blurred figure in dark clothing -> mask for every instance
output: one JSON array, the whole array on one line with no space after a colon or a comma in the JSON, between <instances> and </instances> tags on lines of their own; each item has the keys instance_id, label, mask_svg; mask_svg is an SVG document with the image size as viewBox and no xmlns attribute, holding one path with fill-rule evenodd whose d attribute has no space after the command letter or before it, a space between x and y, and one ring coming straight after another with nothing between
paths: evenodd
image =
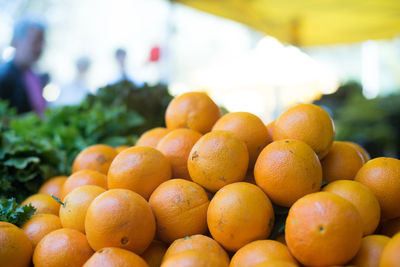
<instances>
[{"instance_id":1,"label":"blurred figure in dark clothing","mask_svg":"<svg viewBox=\"0 0 400 267\"><path fill-rule=\"evenodd\" d=\"M126 57L127 55L126 50L122 49L123 48L118 48L115 53L115 58L116 58L120 73L119 81L127 80L129 79L127 74L126 71Z\"/></svg>"},{"instance_id":2,"label":"blurred figure in dark clothing","mask_svg":"<svg viewBox=\"0 0 400 267\"><path fill-rule=\"evenodd\" d=\"M13 36L11 44L15 49L15 56L11 61L4 64L0 69L0 98L8 100L11 106L16 108L19 114L33 110L40 115L44 112L46 106L46 102L42 95L43 84L38 76L32 69L33 64L39 59L42 53L43 49L45 33L45 26L41 21L31 18L26 18L17 22L14 28Z\"/></svg>"}]
</instances>

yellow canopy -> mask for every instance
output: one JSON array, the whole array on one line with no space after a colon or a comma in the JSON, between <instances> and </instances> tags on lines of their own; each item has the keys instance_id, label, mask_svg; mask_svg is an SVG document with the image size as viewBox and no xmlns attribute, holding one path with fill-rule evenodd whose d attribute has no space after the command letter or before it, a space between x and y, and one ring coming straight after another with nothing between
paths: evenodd
<instances>
[{"instance_id":1,"label":"yellow canopy","mask_svg":"<svg viewBox=\"0 0 400 267\"><path fill-rule=\"evenodd\" d=\"M388 39L400 34L400 0L172 0L206 12L237 21L259 30L284 42L300 46L328 45L333 44L358 42L371 39Z\"/></svg>"}]
</instances>

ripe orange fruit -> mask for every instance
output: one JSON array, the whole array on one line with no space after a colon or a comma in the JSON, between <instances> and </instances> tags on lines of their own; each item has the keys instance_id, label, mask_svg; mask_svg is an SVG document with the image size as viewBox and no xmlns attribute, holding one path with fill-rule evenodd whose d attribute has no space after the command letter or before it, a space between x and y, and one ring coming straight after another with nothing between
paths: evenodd
<instances>
[{"instance_id":1,"label":"ripe orange fruit","mask_svg":"<svg viewBox=\"0 0 400 267\"><path fill-rule=\"evenodd\" d=\"M230 267L250 267L262 262L272 260L279 260L291 262L297 266L297 262L290 253L287 247L281 243L277 241L273 240L258 240L250 243L244 246L237 251L234 255L231 260Z\"/></svg>"},{"instance_id":2,"label":"ripe orange fruit","mask_svg":"<svg viewBox=\"0 0 400 267\"><path fill-rule=\"evenodd\" d=\"M346 142L334 141L332 146L328 153L321 162L322 167L323 171L323 179L328 182L331 182L337 180L353 180L359 170L365 162L361 154L356 150L355 146L352 145Z\"/></svg>"},{"instance_id":3,"label":"ripe orange fruit","mask_svg":"<svg viewBox=\"0 0 400 267\"><path fill-rule=\"evenodd\" d=\"M185 128L189 128L204 134L210 131L215 123L220 117L221 113L219 108L208 95L202 92L190 92L181 95L173 99L169 104L166 111L165 118L166 124L168 129Z\"/></svg>"},{"instance_id":4,"label":"ripe orange fruit","mask_svg":"<svg viewBox=\"0 0 400 267\"><path fill-rule=\"evenodd\" d=\"M81 170L74 173L70 176L69 176L67 180L64 184L61 189L61 199L63 200L67 194L68 194L73 190L81 186L88 185L94 185L107 189L107 176L99 172L91 170Z\"/></svg>"},{"instance_id":5,"label":"ripe orange fruit","mask_svg":"<svg viewBox=\"0 0 400 267\"><path fill-rule=\"evenodd\" d=\"M147 263L139 256L132 252L124 249L113 247L108 247L100 250L93 254L87 262L82 267L148 267Z\"/></svg>"},{"instance_id":6,"label":"ripe orange fruit","mask_svg":"<svg viewBox=\"0 0 400 267\"><path fill-rule=\"evenodd\" d=\"M166 252L164 256L164 261L170 257L174 255L179 254L183 252L191 250L202 251L207 254L211 257L220 257L227 265L230 262L229 257L225 250L213 239L207 236L203 235L195 235L175 240L169 247Z\"/></svg>"},{"instance_id":7,"label":"ripe orange fruit","mask_svg":"<svg viewBox=\"0 0 400 267\"><path fill-rule=\"evenodd\" d=\"M352 259L351 263L357 266L368 267L374 267L379 266L379 262L381 257L382 252L384 248L391 239L387 237L382 235L370 235L363 238L361 242L361 246L355 257Z\"/></svg>"},{"instance_id":8,"label":"ripe orange fruit","mask_svg":"<svg viewBox=\"0 0 400 267\"><path fill-rule=\"evenodd\" d=\"M112 189L105 192L94 199L87 210L85 222L85 228L88 241L91 247L96 251L106 247L118 247L132 251L139 254L145 251L152 241L156 230L156 223L150 206L143 197L132 191L124 189Z\"/></svg>"},{"instance_id":9,"label":"ripe orange fruit","mask_svg":"<svg viewBox=\"0 0 400 267\"><path fill-rule=\"evenodd\" d=\"M92 201L99 195L105 192L106 190L98 186L91 185L87 185L76 188L67 195L64 199L64 205L61 205L59 213L60 220L63 227L77 230L85 234L85 219L87 210Z\"/></svg>"},{"instance_id":10,"label":"ripe orange fruit","mask_svg":"<svg viewBox=\"0 0 400 267\"><path fill-rule=\"evenodd\" d=\"M21 204L21 206L30 204L36 208L36 210L35 214L39 214L43 213L50 214L58 215L59 211L60 204L54 199L49 195L45 194L35 194L25 199Z\"/></svg>"},{"instance_id":11,"label":"ripe orange fruit","mask_svg":"<svg viewBox=\"0 0 400 267\"><path fill-rule=\"evenodd\" d=\"M319 192L307 195L300 199L291 207L286 221L285 234L285 238L290 251L295 258L303 264L309 266L320 266L343 265L353 258L357 252L360 246L362 235L362 220L356 208L347 200L332 193L326 192Z\"/></svg>"},{"instance_id":12,"label":"ripe orange fruit","mask_svg":"<svg viewBox=\"0 0 400 267\"><path fill-rule=\"evenodd\" d=\"M400 202L400 160L392 158L386 158L382 157L373 159L366 163L359 171L356 176L355 180L367 186L376 196L380 204L382 212L382 217L385 219L392 219L400 216L400 210L398 206Z\"/></svg>"},{"instance_id":13,"label":"ripe orange fruit","mask_svg":"<svg viewBox=\"0 0 400 267\"><path fill-rule=\"evenodd\" d=\"M149 200L149 203L153 211L157 224L157 233L159 238L166 243L170 243L179 238L196 234L204 234L207 230L207 224L206 219L207 213L207 209L209 205L209 200L205 190L196 183L182 179L174 179L162 183L152 194Z\"/></svg>"},{"instance_id":14,"label":"ripe orange fruit","mask_svg":"<svg viewBox=\"0 0 400 267\"><path fill-rule=\"evenodd\" d=\"M6 222L0 222L0 266L5 267L26 267L30 265L31 258L32 254L32 246L31 242L25 233L20 229L16 226L10 223Z\"/></svg>"},{"instance_id":15,"label":"ripe orange fruit","mask_svg":"<svg viewBox=\"0 0 400 267\"><path fill-rule=\"evenodd\" d=\"M215 192L224 186L228 184L244 180L248 168L249 156L245 143L233 134L225 131L213 131L201 137L191 150L188 160L188 168L191 179L211 192Z\"/></svg>"},{"instance_id":16,"label":"ripe orange fruit","mask_svg":"<svg viewBox=\"0 0 400 267\"><path fill-rule=\"evenodd\" d=\"M149 267L160 267L161 264L165 253L168 247L168 246L163 243L159 241L153 240L153 241L143 254L141 256L147 263Z\"/></svg>"},{"instance_id":17,"label":"ripe orange fruit","mask_svg":"<svg viewBox=\"0 0 400 267\"><path fill-rule=\"evenodd\" d=\"M267 124L266 123L266 127L271 141L272 139L273 141L273 132L275 121L275 120Z\"/></svg>"},{"instance_id":18,"label":"ripe orange fruit","mask_svg":"<svg viewBox=\"0 0 400 267\"><path fill-rule=\"evenodd\" d=\"M254 170L254 174L257 185L261 187L271 199L275 203L282 206L289 207L297 200L307 194L319 191L322 183L322 169L318 158L310 146L301 141L295 140L280 140L272 143L263 149L257 160Z\"/></svg>"},{"instance_id":19,"label":"ripe orange fruit","mask_svg":"<svg viewBox=\"0 0 400 267\"><path fill-rule=\"evenodd\" d=\"M169 162L163 154L154 148L145 146L141 147L132 147L120 153L115 159L111 165L108 175L108 185L109 189L114 189L119 188L132 190L147 199L148 199L153 191L162 183L171 178L171 167Z\"/></svg>"},{"instance_id":20,"label":"ripe orange fruit","mask_svg":"<svg viewBox=\"0 0 400 267\"><path fill-rule=\"evenodd\" d=\"M368 235L374 233L379 223L380 219L380 212L381 212L378 200L372 192L364 185L360 183L355 181L345 180L339 180L331 183L324 187L322 191L330 192L340 196L352 203L356 208L361 216L363 224L363 234Z\"/></svg>"},{"instance_id":21,"label":"ripe orange fruit","mask_svg":"<svg viewBox=\"0 0 400 267\"><path fill-rule=\"evenodd\" d=\"M63 185L67 179L67 176L56 176L46 181L40 188L38 192L39 193L51 195L53 195L57 197L60 197L61 189Z\"/></svg>"},{"instance_id":22,"label":"ripe orange fruit","mask_svg":"<svg viewBox=\"0 0 400 267\"><path fill-rule=\"evenodd\" d=\"M266 127L260 118L253 114L246 112L233 112L225 115L218 120L214 125L212 130L219 130L228 131L233 133L243 141L244 141L247 147L249 154L249 167L253 168L258 156L262 150L266 145L272 141L269 135Z\"/></svg>"},{"instance_id":23,"label":"ripe orange fruit","mask_svg":"<svg viewBox=\"0 0 400 267\"><path fill-rule=\"evenodd\" d=\"M189 250L171 256L164 260L161 266L164 267L222 267L227 267L230 265L221 258L219 257L213 257L213 255L208 254L201 250Z\"/></svg>"},{"instance_id":24,"label":"ripe orange fruit","mask_svg":"<svg viewBox=\"0 0 400 267\"><path fill-rule=\"evenodd\" d=\"M157 149L162 152L169 161L171 165L172 173L172 178L176 178L191 179L187 168L187 163L188 157L192 148L196 142L200 139L202 135L194 130L188 129L176 129L168 133L165 137L161 139L157 146Z\"/></svg>"},{"instance_id":25,"label":"ripe orange fruit","mask_svg":"<svg viewBox=\"0 0 400 267\"><path fill-rule=\"evenodd\" d=\"M400 234L396 234L386 245L383 250L381 255L379 267L395 267L399 266L400 260Z\"/></svg>"},{"instance_id":26,"label":"ripe orange fruit","mask_svg":"<svg viewBox=\"0 0 400 267\"><path fill-rule=\"evenodd\" d=\"M245 245L255 240L264 239L268 237L272 229L274 222L274 215L272 205L269 199L261 189L255 185L242 182L228 185L224 187L216 193L210 203L207 214L207 221L210 232L213 238L221 244L225 248L230 251L236 251Z\"/></svg>"},{"instance_id":27,"label":"ripe orange fruit","mask_svg":"<svg viewBox=\"0 0 400 267\"><path fill-rule=\"evenodd\" d=\"M143 133L137 141L135 145L138 146L147 146L151 147L156 148L160 140L172 130L161 127L157 127L149 130Z\"/></svg>"},{"instance_id":28,"label":"ripe orange fruit","mask_svg":"<svg viewBox=\"0 0 400 267\"><path fill-rule=\"evenodd\" d=\"M400 217L398 218L393 219L385 221L381 222L380 233L387 236L392 237L396 234L400 232Z\"/></svg>"},{"instance_id":29,"label":"ripe orange fruit","mask_svg":"<svg viewBox=\"0 0 400 267\"><path fill-rule=\"evenodd\" d=\"M334 128L332 119L324 109L318 106L311 104L299 104L288 109L280 115L276 121L275 121L273 134L274 140L291 139L301 140L311 146L321 160L326 154L327 154L334 138Z\"/></svg>"},{"instance_id":30,"label":"ripe orange fruit","mask_svg":"<svg viewBox=\"0 0 400 267\"><path fill-rule=\"evenodd\" d=\"M364 161L364 163L368 162L371 158L371 157L367 151L360 145L356 143L352 142L345 142L347 143L354 147L361 155L363 157Z\"/></svg>"},{"instance_id":31,"label":"ripe orange fruit","mask_svg":"<svg viewBox=\"0 0 400 267\"><path fill-rule=\"evenodd\" d=\"M104 174L107 174L109 168L111 163L118 153L115 149L107 145L99 144L90 146L83 150L78 154L74 160L72 167L72 173L82 170L88 169L100 172Z\"/></svg>"},{"instance_id":32,"label":"ripe orange fruit","mask_svg":"<svg viewBox=\"0 0 400 267\"><path fill-rule=\"evenodd\" d=\"M269 260L262 262L252 266L253 267L297 267L298 265L287 261L275 260ZM331 267L333 267L332 265Z\"/></svg>"},{"instance_id":33,"label":"ripe orange fruit","mask_svg":"<svg viewBox=\"0 0 400 267\"><path fill-rule=\"evenodd\" d=\"M33 259L33 263L35 267L64 267L81 266L93 255L93 251L90 247L84 234L76 230L64 228L63 229L59 229L52 232L43 237L34 250Z\"/></svg>"},{"instance_id":34,"label":"ripe orange fruit","mask_svg":"<svg viewBox=\"0 0 400 267\"><path fill-rule=\"evenodd\" d=\"M28 221L23 224L21 228L29 238L32 244L33 248L35 248L39 242L44 236L53 231L62 228L62 226L59 217L53 214L34 214Z\"/></svg>"},{"instance_id":35,"label":"ripe orange fruit","mask_svg":"<svg viewBox=\"0 0 400 267\"><path fill-rule=\"evenodd\" d=\"M130 147L131 146L121 145L123 146L119 146L114 149L118 152L116 153L119 153L126 149Z\"/></svg>"}]
</instances>

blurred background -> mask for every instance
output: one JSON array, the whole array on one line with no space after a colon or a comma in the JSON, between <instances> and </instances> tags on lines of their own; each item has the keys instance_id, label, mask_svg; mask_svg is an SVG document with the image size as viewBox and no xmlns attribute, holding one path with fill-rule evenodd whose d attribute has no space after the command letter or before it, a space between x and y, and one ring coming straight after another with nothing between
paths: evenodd
<instances>
[{"instance_id":1,"label":"blurred background","mask_svg":"<svg viewBox=\"0 0 400 267\"><path fill-rule=\"evenodd\" d=\"M89 94L96 94L101 87L114 84L122 80L132 82L134 88L166 87L171 95L197 90L206 91L220 105L230 111L248 111L260 116L265 123L272 121L286 108L297 103L315 103L327 109L334 118L338 140L353 140L366 147L372 156L400 156L400 0L344 0L328 1L260 0L256 1L234 0L226 1L188 0L171 1L163 0L88 0L84 1L26 0L0 0L0 64L5 65L14 59L16 52L11 40L15 34L14 26L18 21L28 18L45 26L43 50L40 57L29 66L40 78L47 107L55 107L77 104Z\"/></svg>"}]
</instances>

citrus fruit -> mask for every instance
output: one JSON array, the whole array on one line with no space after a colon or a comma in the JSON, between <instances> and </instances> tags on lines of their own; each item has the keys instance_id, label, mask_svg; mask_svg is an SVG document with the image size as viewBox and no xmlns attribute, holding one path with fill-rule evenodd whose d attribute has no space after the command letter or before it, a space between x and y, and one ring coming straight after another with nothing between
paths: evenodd
<instances>
[{"instance_id":1,"label":"citrus fruit","mask_svg":"<svg viewBox=\"0 0 400 267\"><path fill-rule=\"evenodd\" d=\"M270 139L273 140L273 130L275 122L275 120L265 125L267 129Z\"/></svg>"},{"instance_id":2,"label":"citrus fruit","mask_svg":"<svg viewBox=\"0 0 400 267\"><path fill-rule=\"evenodd\" d=\"M388 220L381 222L380 233L387 236L391 237L400 232L400 217L394 219Z\"/></svg>"},{"instance_id":3,"label":"citrus fruit","mask_svg":"<svg viewBox=\"0 0 400 267\"><path fill-rule=\"evenodd\" d=\"M150 206L143 197L132 191L124 189L112 189L103 193L94 199L87 210L85 221L85 229L88 241L91 247L96 251L106 247L118 247L132 251L139 254L145 251L152 241L156 230L156 223Z\"/></svg>"},{"instance_id":4,"label":"citrus fruit","mask_svg":"<svg viewBox=\"0 0 400 267\"><path fill-rule=\"evenodd\" d=\"M35 214L39 214L43 213L50 214L58 215L60 204L54 199L49 195L45 194L35 194L25 199L21 204L21 206L30 204L34 207L36 208Z\"/></svg>"},{"instance_id":5,"label":"citrus fruit","mask_svg":"<svg viewBox=\"0 0 400 267\"><path fill-rule=\"evenodd\" d=\"M121 146L119 146L114 149L118 152L116 153L119 153L126 149L130 147L131 146L123 145Z\"/></svg>"},{"instance_id":6,"label":"citrus fruit","mask_svg":"<svg viewBox=\"0 0 400 267\"><path fill-rule=\"evenodd\" d=\"M179 238L196 234L204 234L207 230L207 223L206 219L209 202L206 192L201 186L193 182L181 179L174 179L162 183L152 194L149 200L149 203L153 211L157 224L157 233L159 238L166 243L170 243Z\"/></svg>"},{"instance_id":7,"label":"citrus fruit","mask_svg":"<svg viewBox=\"0 0 400 267\"><path fill-rule=\"evenodd\" d=\"M363 234L368 235L374 233L379 223L380 219L380 208L379 203L377 199L373 193L364 185L360 183L355 181L345 180L338 180L329 184L323 188L323 191L330 192L340 196L344 198L353 204L356 208L361 216L363 224Z\"/></svg>"},{"instance_id":8,"label":"citrus fruit","mask_svg":"<svg viewBox=\"0 0 400 267\"><path fill-rule=\"evenodd\" d=\"M400 199L400 160L392 158L386 158L382 157L380 158L376 158L369 161L360 169L356 176L355 180L367 186L375 195L380 203L383 219L392 219L400 216L400 211L399 207Z\"/></svg>"},{"instance_id":9,"label":"citrus fruit","mask_svg":"<svg viewBox=\"0 0 400 267\"><path fill-rule=\"evenodd\" d=\"M178 254L185 251L192 250L196 250L196 251L200 250L214 257L220 257L225 263L229 264L229 257L225 250L213 239L207 236L203 235L195 235L175 240L168 248L164 256L164 261L173 255Z\"/></svg>"},{"instance_id":10,"label":"citrus fruit","mask_svg":"<svg viewBox=\"0 0 400 267\"><path fill-rule=\"evenodd\" d=\"M138 146L149 146L155 148L156 148L160 140L172 130L161 127L156 127L158 128L151 129L143 133L137 141L135 145Z\"/></svg>"},{"instance_id":11,"label":"citrus fruit","mask_svg":"<svg viewBox=\"0 0 400 267\"><path fill-rule=\"evenodd\" d=\"M72 167L72 173L82 170L88 169L100 172L104 174L107 174L110 165L113 160L118 153L115 149L107 145L99 144L90 146L83 150L78 154L74 160Z\"/></svg>"},{"instance_id":12,"label":"citrus fruit","mask_svg":"<svg viewBox=\"0 0 400 267\"><path fill-rule=\"evenodd\" d=\"M324 109L318 106L311 104L299 104L288 109L280 115L274 124L273 136L274 140L290 139L294 139L302 141L308 144L316 153L321 160L328 152L334 138L334 128L332 119Z\"/></svg>"},{"instance_id":13,"label":"citrus fruit","mask_svg":"<svg viewBox=\"0 0 400 267\"><path fill-rule=\"evenodd\" d=\"M191 179L187 168L187 163L188 157L192 148L196 142L200 139L202 135L194 130L188 129L176 129L168 133L165 137L161 139L157 146L157 149L162 152L169 161L171 165L172 175L173 178Z\"/></svg>"},{"instance_id":14,"label":"citrus fruit","mask_svg":"<svg viewBox=\"0 0 400 267\"><path fill-rule=\"evenodd\" d=\"M168 246L163 243L159 241L154 240L146 250L141 256L147 263L150 267L159 267L161 264L165 253L168 247Z\"/></svg>"},{"instance_id":15,"label":"citrus fruit","mask_svg":"<svg viewBox=\"0 0 400 267\"><path fill-rule=\"evenodd\" d=\"M379 266L379 262L381 257L382 252L384 248L391 239L387 237L382 235L370 235L363 238L361 242L361 246L355 257L352 259L351 263L357 266L368 267L374 267Z\"/></svg>"},{"instance_id":16,"label":"citrus fruit","mask_svg":"<svg viewBox=\"0 0 400 267\"><path fill-rule=\"evenodd\" d=\"M237 251L234 255L231 260L230 267L250 267L262 262L270 260L279 260L291 262L297 266L297 262L290 253L287 247L281 243L277 241L271 240L258 240L250 243L244 246Z\"/></svg>"},{"instance_id":17,"label":"citrus fruit","mask_svg":"<svg viewBox=\"0 0 400 267\"><path fill-rule=\"evenodd\" d=\"M248 168L249 156L245 143L233 134L225 131L213 131L202 136L191 150L188 160L188 168L191 179L211 192L215 192L224 186L228 184L244 180Z\"/></svg>"},{"instance_id":18,"label":"citrus fruit","mask_svg":"<svg viewBox=\"0 0 400 267\"><path fill-rule=\"evenodd\" d=\"M362 220L356 208L347 200L332 193L326 192L319 192L307 195L300 199L291 207L286 221L285 234L285 238L290 251L293 256L304 265L311 266L320 266L343 265L353 258L356 254L360 246L362 235Z\"/></svg>"},{"instance_id":19,"label":"citrus fruit","mask_svg":"<svg viewBox=\"0 0 400 267\"><path fill-rule=\"evenodd\" d=\"M201 250L189 250L171 256L164 260L161 266L164 267L222 267L229 267L229 264L225 262L222 258L211 255Z\"/></svg>"},{"instance_id":20,"label":"citrus fruit","mask_svg":"<svg viewBox=\"0 0 400 267\"><path fill-rule=\"evenodd\" d=\"M28 237L32 243L33 248L35 248L39 242L44 236L53 231L62 228L62 226L59 217L53 214L34 214L28 221L23 224L21 228L25 233Z\"/></svg>"},{"instance_id":21,"label":"citrus fruit","mask_svg":"<svg viewBox=\"0 0 400 267\"><path fill-rule=\"evenodd\" d=\"M400 260L400 234L396 234L386 245L383 250L381 255L379 267L395 267L399 266Z\"/></svg>"},{"instance_id":22,"label":"citrus fruit","mask_svg":"<svg viewBox=\"0 0 400 267\"><path fill-rule=\"evenodd\" d=\"M87 262L82 267L148 267L147 263L139 256L132 252L124 249L113 247L106 247L108 248L103 248L93 254Z\"/></svg>"},{"instance_id":23,"label":"citrus fruit","mask_svg":"<svg viewBox=\"0 0 400 267\"><path fill-rule=\"evenodd\" d=\"M171 178L171 167L169 162L165 156L159 151L153 148L146 146L139 147L132 147L120 153L111 164L108 176L108 185L109 189L115 189L119 188L124 189L128 189L133 191L148 199L153 191L162 183Z\"/></svg>"},{"instance_id":24,"label":"citrus fruit","mask_svg":"<svg viewBox=\"0 0 400 267\"><path fill-rule=\"evenodd\" d=\"M355 146L352 145L346 142L334 141L328 153L321 162L322 167L323 171L323 179L328 182L331 182L337 180L353 180L359 170L365 162L360 152L356 150Z\"/></svg>"},{"instance_id":25,"label":"citrus fruit","mask_svg":"<svg viewBox=\"0 0 400 267\"><path fill-rule=\"evenodd\" d=\"M107 176L99 172L91 170L81 170L74 173L70 176L69 176L67 180L64 184L61 189L61 199L63 200L67 194L68 194L73 190L81 186L88 185L94 185L107 189Z\"/></svg>"},{"instance_id":26,"label":"citrus fruit","mask_svg":"<svg viewBox=\"0 0 400 267\"><path fill-rule=\"evenodd\" d=\"M46 181L40 188L38 192L39 193L51 195L53 195L57 197L60 197L61 189L63 185L67 179L67 176L56 176Z\"/></svg>"},{"instance_id":27,"label":"citrus fruit","mask_svg":"<svg viewBox=\"0 0 400 267\"><path fill-rule=\"evenodd\" d=\"M99 195L106 191L104 188L98 186L92 185L86 185L74 189L64 198L63 202L64 204L60 206L59 216L63 227L77 230L85 234L85 219L87 210L91 202Z\"/></svg>"},{"instance_id":28,"label":"citrus fruit","mask_svg":"<svg viewBox=\"0 0 400 267\"><path fill-rule=\"evenodd\" d=\"M249 154L249 167L253 168L257 158L260 153L265 146L272 141L269 135L266 127L260 118L250 113L246 112L233 112L225 115L220 118L214 125L212 130L219 130L228 131L234 133L238 137L246 144Z\"/></svg>"},{"instance_id":29,"label":"citrus fruit","mask_svg":"<svg viewBox=\"0 0 400 267\"><path fill-rule=\"evenodd\" d=\"M271 199L275 203L281 206L289 207L297 200L307 194L319 191L322 183L322 169L318 158L312 149L304 142L296 140L280 140L272 143L265 147L258 157L254 170L255 181Z\"/></svg>"},{"instance_id":30,"label":"citrus fruit","mask_svg":"<svg viewBox=\"0 0 400 267\"><path fill-rule=\"evenodd\" d=\"M291 262L278 260L268 260L263 262L262 262L252 266L253 267L294 267L298 266L298 265ZM333 267L332 265L331 267Z\"/></svg>"},{"instance_id":31,"label":"citrus fruit","mask_svg":"<svg viewBox=\"0 0 400 267\"><path fill-rule=\"evenodd\" d=\"M81 266L93 255L93 251L90 247L84 234L76 230L63 228L64 229L59 229L52 232L43 237L34 250L33 259L33 263L35 267L76 267Z\"/></svg>"},{"instance_id":32,"label":"citrus fruit","mask_svg":"<svg viewBox=\"0 0 400 267\"><path fill-rule=\"evenodd\" d=\"M0 222L0 266L5 267L26 267L30 266L31 259L32 253L32 246L31 242L28 237L21 229L14 225L10 223L6 222Z\"/></svg>"},{"instance_id":33,"label":"citrus fruit","mask_svg":"<svg viewBox=\"0 0 400 267\"><path fill-rule=\"evenodd\" d=\"M204 134L210 131L215 123L220 117L221 113L219 108L207 94L202 92L187 92L173 99L169 104L166 111L165 118L166 125L168 129L185 128L189 128Z\"/></svg>"},{"instance_id":34,"label":"citrus fruit","mask_svg":"<svg viewBox=\"0 0 400 267\"><path fill-rule=\"evenodd\" d=\"M365 148L364 148L360 145L356 143L352 142L348 142L350 141L346 142L347 143L353 146L362 156L364 160L364 163L368 162L371 158L371 157L368 152L367 152Z\"/></svg>"},{"instance_id":35,"label":"citrus fruit","mask_svg":"<svg viewBox=\"0 0 400 267\"><path fill-rule=\"evenodd\" d=\"M216 193L210 203L207 214L207 221L210 232L213 238L221 244L225 248L230 251L236 251L245 245L255 240L264 239L268 237L272 229L274 222L274 215L271 202L265 193L257 186L249 183L240 182L231 184L224 187Z\"/></svg>"}]
</instances>

